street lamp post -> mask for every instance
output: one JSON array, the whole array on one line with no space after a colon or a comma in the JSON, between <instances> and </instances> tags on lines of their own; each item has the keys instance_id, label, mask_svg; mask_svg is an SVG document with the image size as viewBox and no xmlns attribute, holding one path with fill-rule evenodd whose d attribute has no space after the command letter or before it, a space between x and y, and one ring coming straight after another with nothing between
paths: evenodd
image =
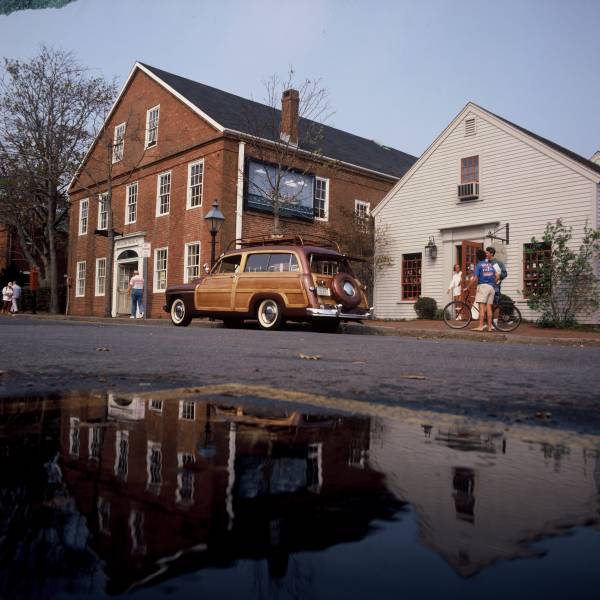
<instances>
[{"instance_id":1,"label":"street lamp post","mask_svg":"<svg viewBox=\"0 0 600 600\"><path fill-rule=\"evenodd\" d=\"M219 208L219 203L217 199L215 199L210 210L204 217L208 224L211 237L211 270L214 265L216 256L216 235L220 230L225 219L224 215Z\"/></svg>"}]
</instances>

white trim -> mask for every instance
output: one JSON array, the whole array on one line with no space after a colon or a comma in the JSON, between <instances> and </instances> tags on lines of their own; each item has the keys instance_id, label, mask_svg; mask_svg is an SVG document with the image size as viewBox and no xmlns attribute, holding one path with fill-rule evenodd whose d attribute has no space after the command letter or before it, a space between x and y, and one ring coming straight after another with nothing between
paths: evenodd
<instances>
[{"instance_id":1,"label":"white trim","mask_svg":"<svg viewBox=\"0 0 600 600\"><path fill-rule=\"evenodd\" d=\"M144 147L144 151L152 147L152 148L158 145L158 135L160 119L160 103L146 110L145 138ZM149 146L149 133L150 115L153 111L157 111L156 128L156 135L153 143Z\"/></svg>"},{"instance_id":2,"label":"white trim","mask_svg":"<svg viewBox=\"0 0 600 600\"><path fill-rule=\"evenodd\" d=\"M95 265L95 296L105 296L106 289L107 261L106 257L96 258ZM104 291L102 292L99 291L99 281L98 279L99 263L104 260Z\"/></svg>"},{"instance_id":3,"label":"white trim","mask_svg":"<svg viewBox=\"0 0 600 600\"><path fill-rule=\"evenodd\" d=\"M245 142L240 141L238 145L238 169L236 195L236 214L235 239L238 240L242 238L243 224L243 203L244 199L243 195L244 189L244 175L245 153ZM235 248L239 248L239 243L237 243Z\"/></svg>"},{"instance_id":4,"label":"white trim","mask_svg":"<svg viewBox=\"0 0 600 600\"><path fill-rule=\"evenodd\" d=\"M86 272L87 268L86 267L86 260L76 262L75 294L75 297L85 297L85 290L87 273ZM83 278L80 278L80 265L83 265ZM83 282L83 287L81 293L79 291L80 286L79 285L80 280L84 281Z\"/></svg>"},{"instance_id":5,"label":"white trim","mask_svg":"<svg viewBox=\"0 0 600 600\"><path fill-rule=\"evenodd\" d=\"M89 198L84 198L79 201L79 220L78 235L86 235L88 230L89 224ZM86 214L85 219L85 231L82 231L82 208L84 205L85 202Z\"/></svg>"},{"instance_id":6,"label":"white trim","mask_svg":"<svg viewBox=\"0 0 600 600\"><path fill-rule=\"evenodd\" d=\"M156 204L155 217L167 216L170 212L171 199L172 179L172 171L170 170L157 174L156 195ZM169 210L164 213L160 213L160 183L161 177L166 176L164 175L169 175Z\"/></svg>"},{"instance_id":7,"label":"white trim","mask_svg":"<svg viewBox=\"0 0 600 600\"><path fill-rule=\"evenodd\" d=\"M145 280L145 285L149 285L149 276L147 272L148 267L146 263L150 262L140 258L141 254L141 246L145 241L145 232L136 232L134 233L126 234L115 239L115 243L113 265L112 308L112 317L117 317L118 293L118 283L119 265L122 263L117 258L120 252L128 249L135 250L138 254L138 270Z\"/></svg>"},{"instance_id":8,"label":"white trim","mask_svg":"<svg viewBox=\"0 0 600 600\"><path fill-rule=\"evenodd\" d=\"M164 293L168 286L168 257L169 259L168 245L167 247L155 248L153 256L153 293ZM166 251L165 286L164 288L158 289L157 283L158 283L157 257L158 252L163 250Z\"/></svg>"},{"instance_id":9,"label":"white trim","mask_svg":"<svg viewBox=\"0 0 600 600\"><path fill-rule=\"evenodd\" d=\"M196 412L195 407L196 409L196 403L192 400L179 400L179 411L178 416L179 420L182 420L191 422L195 421ZM192 418L184 416L184 407L192 407Z\"/></svg>"},{"instance_id":10,"label":"white trim","mask_svg":"<svg viewBox=\"0 0 600 600\"><path fill-rule=\"evenodd\" d=\"M313 206L315 197L317 181L325 181L325 217L314 217L316 221L327 222L329 219L329 198L330 178L315 176L315 181L313 195Z\"/></svg>"},{"instance_id":11,"label":"white trim","mask_svg":"<svg viewBox=\"0 0 600 600\"><path fill-rule=\"evenodd\" d=\"M190 280L188 277L188 267L190 267L188 259L188 248L197 244L198 248L198 278L201 273L200 269L201 269L201 241L194 241L192 242L185 243L184 248L184 267L183 280L186 284L190 282Z\"/></svg>"},{"instance_id":12,"label":"white trim","mask_svg":"<svg viewBox=\"0 0 600 600\"><path fill-rule=\"evenodd\" d=\"M137 220L139 191L138 181L134 182L126 186L125 203L125 208L124 221L125 225L135 224ZM136 195L135 193L136 200L135 207L136 205L135 216L136 218L133 220L129 220L129 203L130 189L136 186Z\"/></svg>"},{"instance_id":13,"label":"white trim","mask_svg":"<svg viewBox=\"0 0 600 600\"><path fill-rule=\"evenodd\" d=\"M384 197L373 210L373 216L377 216L395 195L402 188L452 132L455 128L461 124L463 118L472 114L490 122L497 127L545 155L550 157L572 170L597 183L600 183L600 175L596 172L564 154L537 140L517 127L512 125L470 101L440 134L396 184Z\"/></svg>"},{"instance_id":14,"label":"white trim","mask_svg":"<svg viewBox=\"0 0 600 600\"><path fill-rule=\"evenodd\" d=\"M125 139L126 127L126 122L122 122L114 127L113 141L112 152L112 163L114 164L121 161L124 156ZM121 156L117 158L115 151L117 147L117 132L121 127L123 128L122 141Z\"/></svg>"},{"instance_id":15,"label":"white trim","mask_svg":"<svg viewBox=\"0 0 600 600\"><path fill-rule=\"evenodd\" d=\"M186 209L189 210L201 207L203 203L204 181L204 158L202 158L188 163L187 187L186 200ZM191 202L191 186L192 168L197 165L201 165L201 172L200 195L200 203L192 207Z\"/></svg>"}]
</instances>

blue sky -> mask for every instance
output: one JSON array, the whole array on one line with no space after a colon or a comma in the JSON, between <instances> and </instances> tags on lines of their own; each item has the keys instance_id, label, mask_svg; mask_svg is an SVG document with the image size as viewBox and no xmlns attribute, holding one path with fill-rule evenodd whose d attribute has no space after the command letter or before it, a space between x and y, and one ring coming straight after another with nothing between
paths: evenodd
<instances>
[{"instance_id":1,"label":"blue sky","mask_svg":"<svg viewBox=\"0 0 600 600\"><path fill-rule=\"evenodd\" d=\"M329 92L331 105L335 112L329 124L419 156L467 102L471 100L587 157L600 148L600 0L413 1L409 0L218 0L79 0L59 10L24 11L0 17L0 56L25 59L35 54L41 42L74 51L81 61L107 77L124 81L135 59L246 97L264 99L264 80L274 73L284 74L292 64L299 78L321 78Z\"/></svg>"}]
</instances>

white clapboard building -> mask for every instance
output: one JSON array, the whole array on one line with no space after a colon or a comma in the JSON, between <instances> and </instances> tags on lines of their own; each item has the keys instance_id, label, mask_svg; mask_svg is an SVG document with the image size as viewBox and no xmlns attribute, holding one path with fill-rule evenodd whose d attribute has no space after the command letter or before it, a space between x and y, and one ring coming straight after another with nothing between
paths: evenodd
<instances>
[{"instance_id":1,"label":"white clapboard building","mask_svg":"<svg viewBox=\"0 0 600 600\"><path fill-rule=\"evenodd\" d=\"M516 301L525 318L536 318L526 305L526 292L536 281L536 262L543 258L527 250L533 236L540 239L547 223L561 219L574 230L574 243L578 242L586 223L593 227L600 227L600 151L589 160L502 118L473 103L468 103L465 107L383 199L373 211L376 225L378 253L374 298L376 317L386 319L415 318L414 303L420 296L433 297L441 308L449 299L447 292L454 263L460 263L463 273L473 264L475 249L493 244L498 250L497 257L506 263L509 274L503 285L503 291ZM596 314L581 321L600 322L600 315Z\"/></svg>"}]
</instances>

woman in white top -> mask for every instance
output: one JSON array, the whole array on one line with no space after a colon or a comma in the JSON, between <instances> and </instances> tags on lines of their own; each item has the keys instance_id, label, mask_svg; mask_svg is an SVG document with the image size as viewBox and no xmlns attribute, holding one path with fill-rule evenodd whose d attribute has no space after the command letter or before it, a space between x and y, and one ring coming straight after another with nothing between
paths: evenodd
<instances>
[{"instance_id":1,"label":"woman in white top","mask_svg":"<svg viewBox=\"0 0 600 600\"><path fill-rule=\"evenodd\" d=\"M2 302L3 300L2 309L2 314L8 314L12 305L13 290L10 282L9 281L2 290Z\"/></svg>"},{"instance_id":2,"label":"woman in white top","mask_svg":"<svg viewBox=\"0 0 600 600\"><path fill-rule=\"evenodd\" d=\"M448 288L447 293L452 295L454 300L460 300L461 295L462 291L462 275L461 268L459 264L455 264L453 270L453 274Z\"/></svg>"}]
</instances>

